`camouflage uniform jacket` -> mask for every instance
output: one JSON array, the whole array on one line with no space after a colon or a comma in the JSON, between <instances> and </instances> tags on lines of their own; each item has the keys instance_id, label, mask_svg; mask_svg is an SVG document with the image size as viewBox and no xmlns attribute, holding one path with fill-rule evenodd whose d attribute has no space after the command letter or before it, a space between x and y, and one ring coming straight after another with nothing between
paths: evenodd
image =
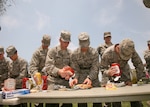
<instances>
[{"instance_id":1,"label":"camouflage uniform jacket","mask_svg":"<svg viewBox=\"0 0 150 107\"><path fill-rule=\"evenodd\" d=\"M15 61L10 62L9 67L10 67L9 70L9 75L7 75L11 78L14 78L16 81L16 87L17 89L22 88L22 78L27 77L28 71L28 62L20 57L17 57L19 58Z\"/></svg>"},{"instance_id":2,"label":"camouflage uniform jacket","mask_svg":"<svg viewBox=\"0 0 150 107\"><path fill-rule=\"evenodd\" d=\"M45 64L47 53L49 49L43 49L42 46L40 47L34 52L32 57L31 60L29 69L31 74L33 74L37 72L41 72L43 68L45 65Z\"/></svg>"},{"instance_id":3,"label":"camouflage uniform jacket","mask_svg":"<svg viewBox=\"0 0 150 107\"><path fill-rule=\"evenodd\" d=\"M8 72L9 60L6 58L2 59L4 60L0 60L0 91L2 87L1 84L5 82L3 81L8 78Z\"/></svg>"},{"instance_id":4,"label":"camouflage uniform jacket","mask_svg":"<svg viewBox=\"0 0 150 107\"><path fill-rule=\"evenodd\" d=\"M146 67L150 73L150 49L146 49L148 50L145 50L144 54L144 58L146 62Z\"/></svg>"},{"instance_id":5,"label":"camouflage uniform jacket","mask_svg":"<svg viewBox=\"0 0 150 107\"><path fill-rule=\"evenodd\" d=\"M79 79L78 80L78 83L83 83L84 81L87 77L91 79L92 83L92 86L95 87L100 85L98 78L99 68L98 66L99 62L99 56L97 51L95 51L97 50L91 47L89 47L88 51L85 53L81 52L81 49L79 48L76 49L73 53L71 57L71 66L75 71L75 78Z\"/></svg>"},{"instance_id":6,"label":"camouflage uniform jacket","mask_svg":"<svg viewBox=\"0 0 150 107\"><path fill-rule=\"evenodd\" d=\"M103 74L103 76L107 76L107 71L111 65L112 63L116 63L120 64L120 68L122 72L121 79L121 81L131 81L130 74L130 68L128 64L128 60L125 60L121 59L119 55L118 54L117 52L116 54L115 47L117 45L112 45L111 47L107 48L102 57L101 64L100 64L101 66L100 67ZM134 51L134 53L132 55L131 60L137 72L137 78L138 80L142 78L144 74L143 71L144 71L144 67L141 59L136 51Z\"/></svg>"},{"instance_id":7,"label":"camouflage uniform jacket","mask_svg":"<svg viewBox=\"0 0 150 107\"><path fill-rule=\"evenodd\" d=\"M104 43L105 44L101 44L97 49L97 50L99 54L101 58L102 56L102 55L107 48L113 45L112 43L108 44Z\"/></svg>"},{"instance_id":8,"label":"camouflage uniform jacket","mask_svg":"<svg viewBox=\"0 0 150 107\"><path fill-rule=\"evenodd\" d=\"M52 48L49 50L46 58L46 62L45 67L47 68L48 78L48 85L54 84L59 85L63 85L69 87L69 85L68 81L60 77L58 74L59 69L62 69L64 66L69 65L70 65L70 60L71 50L67 49L68 50L61 50L61 47L59 46L55 46L57 47Z\"/></svg>"}]
</instances>

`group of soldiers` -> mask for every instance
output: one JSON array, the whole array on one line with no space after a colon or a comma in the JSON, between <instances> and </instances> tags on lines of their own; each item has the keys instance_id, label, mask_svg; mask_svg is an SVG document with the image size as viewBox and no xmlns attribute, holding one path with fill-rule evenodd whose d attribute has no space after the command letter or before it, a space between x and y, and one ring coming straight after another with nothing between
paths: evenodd
<instances>
[{"instance_id":1,"label":"group of soldiers","mask_svg":"<svg viewBox=\"0 0 150 107\"><path fill-rule=\"evenodd\" d=\"M73 87L77 84L83 84L92 85L92 87L100 87L100 83L103 82L103 79L100 81L98 77L99 73L102 73L102 78L108 78L109 81L114 81L114 74L116 73L116 69L113 68L112 64L115 63L119 64L121 75L117 82L123 82L127 85L132 85L130 74L131 69L128 63L130 59L135 67L137 74L137 80L139 80L145 76L144 69L144 65L140 57L136 51L134 43L131 39L125 39L121 41L121 42L117 44L113 44L111 41L111 32L104 32L104 37L105 43L101 45L96 49L90 46L90 37L87 32L81 32L78 37L79 47L73 51L67 48L71 40L71 32L64 30L60 32L59 45L55 47L49 48L51 42L51 38L48 34L42 36L41 45L33 54L29 66L27 61L19 56L16 48L12 45L6 48L7 57L11 58L9 60L4 57L4 48L0 45L0 88L3 88L4 82L7 78L14 78L16 81L16 89L22 88L22 78L27 77L34 77L37 72L39 72L43 75L47 75L47 79L48 89L54 89L60 86L64 86L67 88ZM150 71L150 59L150 41L148 41L148 45L149 49L145 53L144 57L146 61L146 66ZM106 101L105 106L110 107L121 107L121 102L107 103ZM131 107L142 107L142 103L138 101L133 101L135 102L131 102ZM47 107L59 107L61 104L48 103L44 105ZM60 106L63 107L72 107L72 103L65 103ZM71 67L76 74L72 77L73 73L74 72L64 69L67 66ZM102 103L93 103L93 107L102 107ZM78 107L87 107L87 103L78 103ZM34 106L43 107L42 103ZM21 103L18 107L23 106Z\"/></svg>"}]
</instances>

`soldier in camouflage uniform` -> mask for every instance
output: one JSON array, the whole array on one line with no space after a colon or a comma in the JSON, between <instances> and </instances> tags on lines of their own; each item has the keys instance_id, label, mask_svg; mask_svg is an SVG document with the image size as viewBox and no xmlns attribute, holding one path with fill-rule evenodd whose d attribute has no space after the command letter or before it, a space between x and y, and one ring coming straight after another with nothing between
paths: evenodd
<instances>
[{"instance_id":1,"label":"soldier in camouflage uniform","mask_svg":"<svg viewBox=\"0 0 150 107\"><path fill-rule=\"evenodd\" d=\"M4 57L4 49L1 45L0 47L0 92L1 90L1 89L4 85L4 79L5 81L8 77L8 68L9 60L8 59ZM3 107L1 104L0 107Z\"/></svg>"},{"instance_id":2,"label":"soldier in camouflage uniform","mask_svg":"<svg viewBox=\"0 0 150 107\"><path fill-rule=\"evenodd\" d=\"M43 73L42 72L42 70L45 65L45 64L47 53L49 49L48 47L49 47L51 41L51 37L50 36L45 34L44 36L43 34L43 37L41 41L42 45L33 53L30 63L30 67L29 68L31 75L33 75L37 72Z\"/></svg>"},{"instance_id":3,"label":"soldier in camouflage uniform","mask_svg":"<svg viewBox=\"0 0 150 107\"><path fill-rule=\"evenodd\" d=\"M144 54L144 58L146 62L146 68L150 74L150 40L148 41L147 42L148 48L149 49L145 50Z\"/></svg>"},{"instance_id":4,"label":"soldier in camouflage uniform","mask_svg":"<svg viewBox=\"0 0 150 107\"><path fill-rule=\"evenodd\" d=\"M8 59L4 57L4 49L1 45L0 48L0 91L1 89L2 88L4 84L4 80L8 78L8 70L9 60Z\"/></svg>"},{"instance_id":5,"label":"soldier in camouflage uniform","mask_svg":"<svg viewBox=\"0 0 150 107\"><path fill-rule=\"evenodd\" d=\"M112 67L110 67L112 63L118 63L120 65L120 69L122 72L121 76L120 81L124 81L126 85L132 85L130 77L130 68L128 62L131 59L132 62L135 67L135 68L137 72L137 78L138 80L142 78L144 75L144 67L141 59L136 51L134 46L134 42L132 40L128 39L124 39L120 44L117 44L113 45L106 49L102 57L101 64L101 70L103 74L103 78L107 77L111 80L113 81L112 79L113 75L117 72L114 70L110 68ZM133 102L131 102L131 107L141 107L141 103L137 101ZM113 105L113 107L121 107L121 103L119 104Z\"/></svg>"},{"instance_id":6,"label":"soldier in camouflage uniform","mask_svg":"<svg viewBox=\"0 0 150 107\"><path fill-rule=\"evenodd\" d=\"M149 74L150 74L150 40L148 40L147 43L148 49L144 51L144 58L146 62L146 68ZM150 106L150 101L147 101L148 106Z\"/></svg>"},{"instance_id":7,"label":"soldier in camouflage uniform","mask_svg":"<svg viewBox=\"0 0 150 107\"><path fill-rule=\"evenodd\" d=\"M100 45L101 46L98 46L97 50L100 56L101 59L102 55L107 48L113 45L111 41L112 35L111 37L111 32L104 32L104 39L105 43ZM107 103L107 101L104 105L104 106L109 107L111 107L111 103ZM99 72L100 77L101 76L101 72Z\"/></svg>"},{"instance_id":8,"label":"soldier in camouflage uniform","mask_svg":"<svg viewBox=\"0 0 150 107\"><path fill-rule=\"evenodd\" d=\"M73 53L71 57L71 66L75 71L75 75L74 79L70 82L70 85L71 87L75 85L76 84L83 84L81 83L91 85L94 87L99 87L100 85L99 78L98 80L99 66L98 68L99 64L99 56L97 50L89 46L90 44L90 40L89 36L86 32L82 32L82 34L81 32L78 38L79 38L79 43L80 47L76 49ZM87 103L80 103L79 102L78 107L87 107ZM100 107L103 105L100 103L93 103L93 107Z\"/></svg>"},{"instance_id":9,"label":"soldier in camouflage uniform","mask_svg":"<svg viewBox=\"0 0 150 107\"><path fill-rule=\"evenodd\" d=\"M67 74L69 73L63 71L63 67L68 66L70 66L70 60L71 50L67 48L71 40L70 41L70 36L71 36L70 32L69 32L65 30L61 31L59 42L60 42L60 45L57 46L53 48L52 48L49 50L46 58L46 62L45 66L47 70L48 78L48 89L54 89L59 87L60 86L64 86L69 87L69 80L70 74ZM50 104L48 105L47 103L47 107L49 106L52 107L59 107L59 104ZM63 104L62 107L72 107L72 104Z\"/></svg>"},{"instance_id":10,"label":"soldier in camouflage uniform","mask_svg":"<svg viewBox=\"0 0 150 107\"><path fill-rule=\"evenodd\" d=\"M51 37L49 35L45 34L46 35L43 35L41 42L42 44L33 54L31 59L29 69L30 71L30 75L33 76L34 76L35 73L39 72L43 75L45 75L42 71L43 67L44 69L46 59L47 53L48 52L51 40ZM38 103L40 104L35 104L36 107L43 107L43 103Z\"/></svg>"},{"instance_id":11,"label":"soldier in camouflage uniform","mask_svg":"<svg viewBox=\"0 0 150 107\"><path fill-rule=\"evenodd\" d=\"M105 43L100 45L101 46L98 46L97 50L100 56L101 58L102 56L102 55L107 48L113 45L111 41L112 36L111 38L111 32L104 32L104 39Z\"/></svg>"},{"instance_id":12,"label":"soldier in camouflage uniform","mask_svg":"<svg viewBox=\"0 0 150 107\"><path fill-rule=\"evenodd\" d=\"M22 87L22 80L25 76L26 78L28 74L28 62L24 59L18 56L18 55L17 51L15 47L11 45L12 46L10 46L6 49L7 57L8 57L12 60L9 65L9 70L8 77L13 78L16 80L16 89L21 89ZM27 107L27 104L18 104L20 105L15 105L15 107L17 106L20 107L20 106Z\"/></svg>"}]
</instances>

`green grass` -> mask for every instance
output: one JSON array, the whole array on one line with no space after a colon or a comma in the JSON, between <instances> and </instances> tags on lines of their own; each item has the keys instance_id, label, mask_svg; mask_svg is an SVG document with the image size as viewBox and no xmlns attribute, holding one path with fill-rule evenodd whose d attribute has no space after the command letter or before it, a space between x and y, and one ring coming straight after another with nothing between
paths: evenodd
<instances>
[{"instance_id":1,"label":"green grass","mask_svg":"<svg viewBox=\"0 0 150 107\"><path fill-rule=\"evenodd\" d=\"M122 107L130 107L130 102L122 102ZM147 105L146 102L147 101L144 101L142 102L144 106L143 107L150 107L150 106ZM88 103L88 107L92 107L92 103ZM73 107L77 107L77 103L75 103L74 102ZM31 106L34 107L34 104L32 102ZM4 107L9 107L5 105ZM29 107L29 103L28 102L28 107ZM44 106L45 107L45 103Z\"/></svg>"}]
</instances>

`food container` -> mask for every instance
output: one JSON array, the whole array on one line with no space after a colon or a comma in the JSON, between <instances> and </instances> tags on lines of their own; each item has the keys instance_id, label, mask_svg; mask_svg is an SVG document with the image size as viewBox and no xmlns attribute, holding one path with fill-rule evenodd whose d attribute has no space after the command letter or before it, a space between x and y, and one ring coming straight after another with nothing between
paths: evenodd
<instances>
[{"instance_id":1,"label":"food container","mask_svg":"<svg viewBox=\"0 0 150 107\"><path fill-rule=\"evenodd\" d=\"M30 93L30 90L28 89L15 89L17 90L7 91L2 91L2 99L8 99L15 98L21 95L28 94Z\"/></svg>"},{"instance_id":2,"label":"food container","mask_svg":"<svg viewBox=\"0 0 150 107\"><path fill-rule=\"evenodd\" d=\"M4 90L7 91L15 90L16 86L16 80L12 78L9 78L5 80L4 83Z\"/></svg>"}]
</instances>

